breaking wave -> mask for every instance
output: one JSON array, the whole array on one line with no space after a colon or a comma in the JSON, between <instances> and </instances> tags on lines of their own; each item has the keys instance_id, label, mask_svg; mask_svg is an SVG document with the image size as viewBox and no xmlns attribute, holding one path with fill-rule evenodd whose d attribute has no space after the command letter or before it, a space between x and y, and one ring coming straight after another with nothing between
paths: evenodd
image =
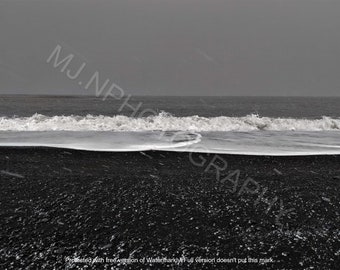
<instances>
[{"instance_id":1,"label":"breaking wave","mask_svg":"<svg viewBox=\"0 0 340 270\"><path fill-rule=\"evenodd\" d=\"M166 131L170 130L203 132L214 131L257 131L261 130L270 131L317 131L340 130L340 118L335 119L325 116L319 119L307 119L277 118L263 117L253 114L242 117L230 117L224 116L207 118L198 116L177 117L162 111L159 115L142 118L134 118L121 115L111 116L105 116L101 115L97 116L92 115L82 116L53 116L51 117L39 114L35 114L30 117L0 117L0 131L156 131L154 130Z\"/></svg>"}]
</instances>

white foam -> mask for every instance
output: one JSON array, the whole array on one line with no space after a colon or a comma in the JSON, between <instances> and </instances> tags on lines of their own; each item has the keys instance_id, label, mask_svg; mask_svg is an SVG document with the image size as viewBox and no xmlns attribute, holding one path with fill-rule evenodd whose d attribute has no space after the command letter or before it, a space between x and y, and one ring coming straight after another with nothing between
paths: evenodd
<instances>
[{"instance_id":1,"label":"white foam","mask_svg":"<svg viewBox=\"0 0 340 270\"><path fill-rule=\"evenodd\" d=\"M229 154L252 155L287 156L314 155L340 155L340 135L338 131L325 131L321 132L317 131L262 131L240 132L236 132L203 132L200 142L183 147L179 147L174 150L181 152L195 152Z\"/></svg>"},{"instance_id":2,"label":"white foam","mask_svg":"<svg viewBox=\"0 0 340 270\"><path fill-rule=\"evenodd\" d=\"M81 150L96 151L124 152L131 151L143 151L165 149L185 148L192 144L200 142L201 138L200 134L185 132L119 132L97 131L24 131L16 132L0 131L0 146L23 147L45 147L64 148Z\"/></svg>"},{"instance_id":3,"label":"white foam","mask_svg":"<svg viewBox=\"0 0 340 270\"><path fill-rule=\"evenodd\" d=\"M183 152L196 152L249 155L293 156L300 155L319 155L340 154L340 137L338 131L310 131L306 132L298 131L260 131L240 132L236 131L224 132L202 132L201 134L183 131L175 132L148 131L130 132L94 131L22 131L18 132L0 131L0 146L14 146L18 147L27 146L38 146L64 148L93 151L102 151L119 152L157 150Z\"/></svg>"},{"instance_id":4,"label":"white foam","mask_svg":"<svg viewBox=\"0 0 340 270\"><path fill-rule=\"evenodd\" d=\"M0 131L146 131L159 130L164 131L169 130L202 132L207 131L255 131L259 130L276 131L317 131L340 130L340 119L331 118L325 116L319 119L302 119L261 117L257 115L249 115L242 117L230 117L224 116L207 118L198 116L178 117L163 112L158 115L144 118L133 118L121 115L113 116L95 116L91 115L83 116L56 116L50 117L39 114L35 114L30 117L0 117Z\"/></svg>"}]
</instances>

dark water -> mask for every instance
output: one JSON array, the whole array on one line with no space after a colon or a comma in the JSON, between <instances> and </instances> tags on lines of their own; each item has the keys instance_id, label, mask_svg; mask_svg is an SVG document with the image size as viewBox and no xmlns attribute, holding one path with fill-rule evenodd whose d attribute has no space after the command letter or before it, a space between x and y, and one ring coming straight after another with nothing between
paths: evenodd
<instances>
[{"instance_id":1,"label":"dark water","mask_svg":"<svg viewBox=\"0 0 340 270\"><path fill-rule=\"evenodd\" d=\"M335 118L340 117L340 98L328 97L250 97L132 97L128 102L129 106L137 107L142 104L135 115L139 114L146 109L151 109L157 112L165 111L176 116L188 116L197 115L206 117L223 116L232 116L236 117L252 114L259 114L260 116L275 117L306 118L314 119L323 116L329 116ZM88 114L97 115L105 115L110 116L119 114L129 116L135 111L127 106L122 106L127 97L123 97L120 101L109 97L105 102L99 97L57 97L35 96L0 96L0 116L30 116L37 113L49 116L60 115L79 115L83 116Z\"/></svg>"}]
</instances>

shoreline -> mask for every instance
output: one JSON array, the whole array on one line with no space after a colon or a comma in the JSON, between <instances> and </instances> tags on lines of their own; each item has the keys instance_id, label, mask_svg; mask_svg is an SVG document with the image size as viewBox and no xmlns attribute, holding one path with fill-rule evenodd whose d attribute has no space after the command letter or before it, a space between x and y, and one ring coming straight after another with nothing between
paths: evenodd
<instances>
[{"instance_id":1,"label":"shoreline","mask_svg":"<svg viewBox=\"0 0 340 270\"><path fill-rule=\"evenodd\" d=\"M195 148L191 149L183 150L179 147L178 150L171 150L171 148L164 150L163 149L159 150L156 149L146 150L95 150L76 148L65 147L45 146L8 146L0 145L0 150L12 150L16 151L25 150L42 150L78 152L88 153L111 154L137 153L173 153L181 155L199 155L216 156L214 155L223 156L233 157L256 158L268 158L279 159L292 158L296 157L299 158L304 158L313 157L320 158L335 157L340 156L340 153L312 153L304 154L306 153L284 154L260 154L238 153L236 152L232 153L228 153L208 151L205 152L201 151L195 151Z\"/></svg>"},{"instance_id":2,"label":"shoreline","mask_svg":"<svg viewBox=\"0 0 340 270\"><path fill-rule=\"evenodd\" d=\"M132 152L97 152L38 147L0 147L0 178L1 184L0 197L1 225L3 229L0 234L2 266L9 269L32 266L40 268L65 267L65 258L74 256L93 257L127 258L133 253L134 258L149 257L162 257L175 258L183 256L209 258L272 258L273 262L265 263L265 269L307 269L312 266L317 269L335 269L339 253L337 249L339 227L340 156L333 155L311 156L254 156L154 151ZM263 269L263 265L248 263L221 264L196 263L182 265L191 269L208 269L214 267L241 269ZM105 263L97 266L115 267L115 264ZM126 269L135 269L137 265L126 265ZM155 263L150 267L160 268Z\"/></svg>"}]
</instances>

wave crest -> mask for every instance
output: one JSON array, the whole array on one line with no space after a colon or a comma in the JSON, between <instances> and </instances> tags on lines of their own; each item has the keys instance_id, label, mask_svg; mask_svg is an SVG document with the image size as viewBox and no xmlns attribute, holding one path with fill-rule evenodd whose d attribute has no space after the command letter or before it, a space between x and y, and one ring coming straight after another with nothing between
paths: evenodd
<instances>
[{"instance_id":1,"label":"wave crest","mask_svg":"<svg viewBox=\"0 0 340 270\"><path fill-rule=\"evenodd\" d=\"M335 130L340 130L340 120L325 116L319 119L303 119L262 117L253 114L242 117L230 117L224 116L207 118L198 116L179 117L173 116L163 111L160 115L141 118L134 118L121 115L111 116L95 115L79 116L72 115L70 116L53 116L51 117L39 114L35 114L30 117L0 117L0 131L151 131L155 130L166 131L170 130L203 132L214 131L256 131L260 130L281 131L312 131Z\"/></svg>"}]
</instances>

